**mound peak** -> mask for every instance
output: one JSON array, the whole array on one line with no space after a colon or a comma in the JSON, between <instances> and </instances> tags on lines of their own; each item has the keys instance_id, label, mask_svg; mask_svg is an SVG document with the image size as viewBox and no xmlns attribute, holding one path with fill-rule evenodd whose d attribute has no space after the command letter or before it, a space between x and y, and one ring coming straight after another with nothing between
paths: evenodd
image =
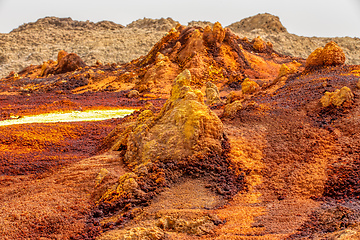
<instances>
[{"instance_id":1,"label":"mound peak","mask_svg":"<svg viewBox=\"0 0 360 240\"><path fill-rule=\"evenodd\" d=\"M127 28L136 28L153 30L160 31L168 31L172 28L177 27L175 26L179 24L180 23L176 21L169 17L167 18L154 19L148 18L139 19L135 21L134 21L127 25Z\"/></svg>"},{"instance_id":2,"label":"mound peak","mask_svg":"<svg viewBox=\"0 0 360 240\"><path fill-rule=\"evenodd\" d=\"M237 32L244 31L249 32L256 29L261 29L267 33L282 33L280 32L286 33L287 31L285 27L282 24L278 16L275 16L271 14L267 13L262 13L264 14L257 14L257 15L246 18L238 22L236 22L228 26L232 31Z\"/></svg>"}]
</instances>

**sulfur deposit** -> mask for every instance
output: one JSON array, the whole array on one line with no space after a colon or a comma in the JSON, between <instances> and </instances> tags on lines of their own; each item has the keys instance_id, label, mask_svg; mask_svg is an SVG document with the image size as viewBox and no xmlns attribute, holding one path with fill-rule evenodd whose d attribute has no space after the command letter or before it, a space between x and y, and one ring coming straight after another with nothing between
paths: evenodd
<instances>
[{"instance_id":1,"label":"sulfur deposit","mask_svg":"<svg viewBox=\"0 0 360 240\"><path fill-rule=\"evenodd\" d=\"M170 97L158 116L154 117L154 121L146 119L151 119L153 114L151 112L147 113L148 118L138 122L133 132L128 136L127 151L125 157L126 162L130 164L135 163L145 163L155 159L162 161L167 161L171 159L176 162L188 157L196 153L200 155L212 151L220 155L222 151L221 145L223 140L223 127L221 122L218 118L204 103L203 96L201 92L190 87L191 75L188 70L184 70L181 74L178 75L174 81ZM144 122L149 121L149 123Z\"/></svg>"},{"instance_id":2,"label":"sulfur deposit","mask_svg":"<svg viewBox=\"0 0 360 240\"><path fill-rule=\"evenodd\" d=\"M352 92L347 86L344 87L333 92L325 92L324 96L320 99L320 101L323 107L327 107L331 105L338 107L345 103L346 102L350 102L353 100L354 96Z\"/></svg>"},{"instance_id":3,"label":"sulfur deposit","mask_svg":"<svg viewBox=\"0 0 360 240\"><path fill-rule=\"evenodd\" d=\"M306 61L306 67L323 66L330 66L341 65L345 63L345 55L343 51L335 42L331 41L331 42L327 43L324 48L318 48L313 52L310 54Z\"/></svg>"},{"instance_id":4,"label":"sulfur deposit","mask_svg":"<svg viewBox=\"0 0 360 240\"><path fill-rule=\"evenodd\" d=\"M114 143L112 150L118 150L125 149L124 161L130 168L134 169L132 173L127 173L120 177L116 186L108 190L99 201L106 203L111 203L130 196L139 197L143 176L152 179L151 175L156 175L154 183L146 183L159 187L168 185L177 178L187 174L198 176L203 170L213 172L212 168L204 169L208 166L218 165L225 170L213 174L226 176L229 180L227 189L223 194L232 194L237 189L230 189L234 186L232 181L240 181L231 170L226 168L230 163L226 161L227 142L222 123L218 116L205 105L203 94L198 90L193 90L190 86L192 80L190 70L185 70L177 76L173 82L170 97L157 115L150 110L144 110L138 117L135 124L123 132ZM162 167L164 165L172 165L172 171ZM234 174L234 179L228 175ZM198 172L197 168L203 169Z\"/></svg>"},{"instance_id":5,"label":"sulfur deposit","mask_svg":"<svg viewBox=\"0 0 360 240\"><path fill-rule=\"evenodd\" d=\"M144 110L139 116L136 122L135 126L131 127L131 131L128 135L120 137L115 144L114 150L121 148L126 148L125 161L131 165L138 165L150 162L154 159L165 162L171 159L176 162L196 154L200 156L209 152L214 152L221 155L222 152L223 130L222 124L218 117L204 104L204 98L202 93L198 90L194 90L190 87L191 79L191 75L189 70L183 70L173 81L170 98L165 104L160 113L156 115L150 110ZM127 141L122 140L127 138Z\"/></svg>"}]
</instances>

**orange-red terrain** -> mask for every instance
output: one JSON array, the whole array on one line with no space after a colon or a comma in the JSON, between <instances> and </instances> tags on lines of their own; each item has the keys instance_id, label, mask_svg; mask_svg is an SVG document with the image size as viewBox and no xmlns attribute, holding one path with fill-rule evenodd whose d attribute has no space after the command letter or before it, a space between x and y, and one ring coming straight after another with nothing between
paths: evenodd
<instances>
[{"instance_id":1,"label":"orange-red terrain","mask_svg":"<svg viewBox=\"0 0 360 240\"><path fill-rule=\"evenodd\" d=\"M264 42L260 36L252 40L239 37L216 22L213 27L186 27L179 25L168 32L146 55L125 64L112 64L88 66L74 53L59 52L58 59L45 62L38 66L31 66L0 80L0 120L52 112L78 110L128 108L138 109L126 118L93 122L24 124L0 127L0 239L307 239L360 239L360 171L359 144L360 136L359 65L345 65L345 54L334 41L316 49L307 59L290 57L274 51L270 42Z\"/></svg>"}]
</instances>

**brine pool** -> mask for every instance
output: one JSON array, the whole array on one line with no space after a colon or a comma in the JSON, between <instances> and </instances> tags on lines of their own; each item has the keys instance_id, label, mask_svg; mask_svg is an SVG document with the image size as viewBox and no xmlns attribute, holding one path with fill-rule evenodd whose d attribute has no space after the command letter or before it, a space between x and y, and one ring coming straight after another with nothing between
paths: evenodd
<instances>
[{"instance_id":1,"label":"brine pool","mask_svg":"<svg viewBox=\"0 0 360 240\"><path fill-rule=\"evenodd\" d=\"M89 121L100 121L115 118L122 118L130 114L136 110L130 109L114 109L110 110L94 110L78 111L42 114L30 116L24 116L20 118L0 121L0 126L5 126L19 124L44 123L70 122Z\"/></svg>"}]
</instances>

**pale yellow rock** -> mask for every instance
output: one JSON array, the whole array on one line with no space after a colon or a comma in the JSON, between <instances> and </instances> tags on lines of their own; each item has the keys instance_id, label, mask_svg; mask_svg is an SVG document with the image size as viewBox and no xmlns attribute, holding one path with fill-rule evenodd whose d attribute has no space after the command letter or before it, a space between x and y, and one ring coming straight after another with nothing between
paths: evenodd
<instances>
[{"instance_id":1,"label":"pale yellow rock","mask_svg":"<svg viewBox=\"0 0 360 240\"><path fill-rule=\"evenodd\" d=\"M214 223L214 219L219 220L219 218L215 215L209 215L203 212L195 210L183 210L177 211L164 209L157 212L155 216L157 220L155 225L165 231L170 232L185 233L191 235L201 235L208 234L215 227Z\"/></svg>"},{"instance_id":2,"label":"pale yellow rock","mask_svg":"<svg viewBox=\"0 0 360 240\"><path fill-rule=\"evenodd\" d=\"M160 240L165 238L165 236L164 232L160 229L156 227L148 228L141 227L137 227L135 228L134 228L125 233L123 239L126 240Z\"/></svg>"},{"instance_id":3,"label":"pale yellow rock","mask_svg":"<svg viewBox=\"0 0 360 240\"><path fill-rule=\"evenodd\" d=\"M220 98L219 91L217 87L214 83L210 82L207 82L206 85L205 95L207 100L206 99L206 104L208 105L220 103L222 102Z\"/></svg>"},{"instance_id":4,"label":"pale yellow rock","mask_svg":"<svg viewBox=\"0 0 360 240\"><path fill-rule=\"evenodd\" d=\"M360 238L360 232L358 227L358 229L354 229L348 228L350 229L346 229L333 232L325 235L324 238L324 239L337 240L359 240Z\"/></svg>"},{"instance_id":5,"label":"pale yellow rock","mask_svg":"<svg viewBox=\"0 0 360 240\"><path fill-rule=\"evenodd\" d=\"M126 147L126 151L124 157L124 161L129 167L134 169L134 172L123 174L119 179L117 184L103 195L100 201L104 201L129 194L137 193L139 176L147 174L148 170L146 166L153 162L162 162L171 161L175 163L184 160L197 158L202 159L211 152L219 155L223 154L224 130L222 122L216 114L204 103L203 96L200 90L194 90L190 87L191 75L189 71L185 70L176 78L173 84L170 97L156 116L151 110L146 110L142 111L136 120L135 124L128 127L123 133L119 134L112 149L116 151L121 147ZM166 181L161 176L156 181Z\"/></svg>"},{"instance_id":6,"label":"pale yellow rock","mask_svg":"<svg viewBox=\"0 0 360 240\"><path fill-rule=\"evenodd\" d=\"M225 106L223 114L225 117L234 116L237 112L243 108L242 104L240 100L237 100L233 102L229 104L228 104Z\"/></svg>"},{"instance_id":7,"label":"pale yellow rock","mask_svg":"<svg viewBox=\"0 0 360 240\"><path fill-rule=\"evenodd\" d=\"M258 84L255 82L246 78L241 85L242 87L242 93L245 94L249 94L253 93L259 89L260 88Z\"/></svg>"},{"instance_id":8,"label":"pale yellow rock","mask_svg":"<svg viewBox=\"0 0 360 240\"><path fill-rule=\"evenodd\" d=\"M343 88L335 90L334 92L325 92L324 96L320 99L320 101L323 107L327 107L331 105L331 104L337 107L342 105L344 102L348 102L352 100L353 100L354 96L350 88L349 88L345 86Z\"/></svg>"},{"instance_id":9,"label":"pale yellow rock","mask_svg":"<svg viewBox=\"0 0 360 240\"><path fill-rule=\"evenodd\" d=\"M348 87L345 86L339 90L339 92L336 91L332 97L332 104L336 106L340 106L341 105L346 101L351 101L354 97L353 93L352 92Z\"/></svg>"},{"instance_id":10,"label":"pale yellow rock","mask_svg":"<svg viewBox=\"0 0 360 240\"><path fill-rule=\"evenodd\" d=\"M135 173L139 176L144 176L148 174L148 169L145 164L141 164L137 166L134 170Z\"/></svg>"},{"instance_id":11,"label":"pale yellow rock","mask_svg":"<svg viewBox=\"0 0 360 240\"><path fill-rule=\"evenodd\" d=\"M280 68L279 73L277 78L278 78L288 75L291 71L289 67L284 64L282 64Z\"/></svg>"},{"instance_id":12,"label":"pale yellow rock","mask_svg":"<svg viewBox=\"0 0 360 240\"><path fill-rule=\"evenodd\" d=\"M287 65L283 64L282 63L281 69L280 67L278 78L282 77L287 75L296 73L298 69L301 65L301 64L295 61L292 62Z\"/></svg>"},{"instance_id":13,"label":"pale yellow rock","mask_svg":"<svg viewBox=\"0 0 360 240\"><path fill-rule=\"evenodd\" d=\"M173 87L172 87L170 100L175 100L180 98L181 90L184 86L190 86L191 78L191 74L189 70L187 69L186 69L178 75L175 79L173 83Z\"/></svg>"},{"instance_id":14,"label":"pale yellow rock","mask_svg":"<svg viewBox=\"0 0 360 240\"><path fill-rule=\"evenodd\" d=\"M105 177L109 174L109 170L108 170L104 168L102 168L97 176L95 180L95 187L99 186Z\"/></svg>"},{"instance_id":15,"label":"pale yellow rock","mask_svg":"<svg viewBox=\"0 0 360 240\"><path fill-rule=\"evenodd\" d=\"M331 105L331 98L333 94L334 93L329 92L325 92L325 94L323 96L320 100L321 103L323 107L327 107Z\"/></svg>"},{"instance_id":16,"label":"pale yellow rock","mask_svg":"<svg viewBox=\"0 0 360 240\"><path fill-rule=\"evenodd\" d=\"M172 231L185 233L189 234L193 234L200 235L208 233L214 226L213 222L208 218L210 217L203 217L196 219L192 220L188 220L176 218L171 216L167 216L169 217L165 217L158 220L157 225L166 231Z\"/></svg>"}]
</instances>

